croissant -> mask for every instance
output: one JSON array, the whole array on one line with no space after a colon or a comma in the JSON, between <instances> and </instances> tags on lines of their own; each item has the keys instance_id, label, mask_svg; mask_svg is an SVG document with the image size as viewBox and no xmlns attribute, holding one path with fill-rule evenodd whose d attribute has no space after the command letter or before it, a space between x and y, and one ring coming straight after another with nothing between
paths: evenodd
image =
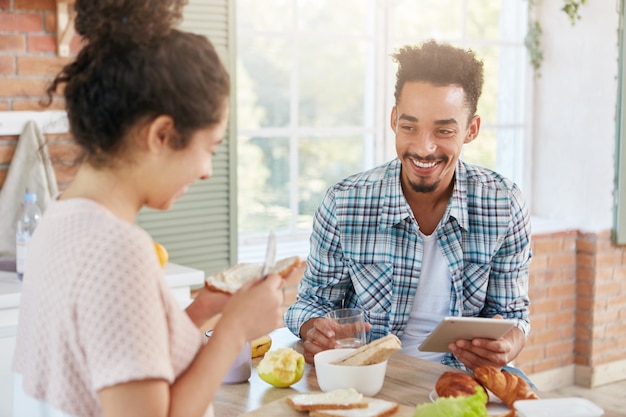
<instances>
[{"instance_id":1,"label":"croissant","mask_svg":"<svg viewBox=\"0 0 626 417\"><path fill-rule=\"evenodd\" d=\"M474 376L481 384L499 398L511 409L513 409L513 403L518 400L535 399L539 398L532 390L526 381L518 375L511 373L502 371L492 366L481 366L474 369Z\"/></svg>"},{"instance_id":2,"label":"croissant","mask_svg":"<svg viewBox=\"0 0 626 417\"><path fill-rule=\"evenodd\" d=\"M435 384L435 389L439 397L471 396L476 393L477 388L483 389L479 382L471 376L465 373L448 371L442 374Z\"/></svg>"}]
</instances>

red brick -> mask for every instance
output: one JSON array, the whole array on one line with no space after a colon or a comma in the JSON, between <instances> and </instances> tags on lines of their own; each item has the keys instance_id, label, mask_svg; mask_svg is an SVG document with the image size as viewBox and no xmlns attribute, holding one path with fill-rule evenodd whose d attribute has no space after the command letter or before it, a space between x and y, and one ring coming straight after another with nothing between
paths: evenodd
<instances>
[{"instance_id":1,"label":"red brick","mask_svg":"<svg viewBox=\"0 0 626 417\"><path fill-rule=\"evenodd\" d=\"M27 38L27 49L29 53L55 53L57 49L57 37L53 35L46 35L48 34L41 35L29 35Z\"/></svg>"},{"instance_id":2,"label":"red brick","mask_svg":"<svg viewBox=\"0 0 626 417\"><path fill-rule=\"evenodd\" d=\"M554 285L550 286L548 290L548 295L550 298L554 298L568 296L572 296L575 292L575 283L563 283L565 284Z\"/></svg>"},{"instance_id":3,"label":"red brick","mask_svg":"<svg viewBox=\"0 0 626 417\"><path fill-rule=\"evenodd\" d=\"M596 252L596 248L597 244L595 240L582 239L578 239L576 242L576 251L580 253L594 254Z\"/></svg>"},{"instance_id":4,"label":"red brick","mask_svg":"<svg viewBox=\"0 0 626 417\"><path fill-rule=\"evenodd\" d=\"M6 168L0 168L0 189L1 189L6 179L7 173L8 173L8 169Z\"/></svg>"},{"instance_id":5,"label":"red brick","mask_svg":"<svg viewBox=\"0 0 626 417\"><path fill-rule=\"evenodd\" d=\"M14 10L56 10L56 0L14 0Z\"/></svg>"},{"instance_id":6,"label":"red brick","mask_svg":"<svg viewBox=\"0 0 626 417\"><path fill-rule=\"evenodd\" d=\"M613 266L620 265L622 261L622 255L621 251L611 250L612 251L600 252L597 253L595 263L597 267Z\"/></svg>"},{"instance_id":7,"label":"red brick","mask_svg":"<svg viewBox=\"0 0 626 417\"><path fill-rule=\"evenodd\" d=\"M52 110L64 110L65 108L64 101L59 99L55 100L48 106L43 103L41 99L33 100L21 99L13 100L13 110L18 111L29 111Z\"/></svg>"},{"instance_id":8,"label":"red brick","mask_svg":"<svg viewBox=\"0 0 626 417\"><path fill-rule=\"evenodd\" d=\"M2 141L1 143L0 141L0 164L8 164L12 159L15 151L16 143L14 143Z\"/></svg>"},{"instance_id":9,"label":"red brick","mask_svg":"<svg viewBox=\"0 0 626 417\"><path fill-rule=\"evenodd\" d=\"M43 29L43 20L41 15L37 13L22 13L0 12L0 26L3 32L41 32Z\"/></svg>"},{"instance_id":10,"label":"red brick","mask_svg":"<svg viewBox=\"0 0 626 417\"><path fill-rule=\"evenodd\" d=\"M581 267L589 267L593 268L595 265L595 260L596 258L594 254L592 254L578 253L576 257L577 266L580 268Z\"/></svg>"},{"instance_id":11,"label":"red brick","mask_svg":"<svg viewBox=\"0 0 626 417\"><path fill-rule=\"evenodd\" d=\"M536 344L545 344L558 341L560 337L559 333L552 330L544 330L542 331L533 332L534 339Z\"/></svg>"},{"instance_id":12,"label":"red brick","mask_svg":"<svg viewBox=\"0 0 626 417\"><path fill-rule=\"evenodd\" d=\"M0 10L5 9L9 9L10 7L11 0L0 0Z\"/></svg>"},{"instance_id":13,"label":"red brick","mask_svg":"<svg viewBox=\"0 0 626 417\"><path fill-rule=\"evenodd\" d=\"M537 373L553 369L559 368L561 364L560 360L559 359L549 358L545 359L545 360L538 362L533 365L533 373Z\"/></svg>"},{"instance_id":14,"label":"red brick","mask_svg":"<svg viewBox=\"0 0 626 417\"><path fill-rule=\"evenodd\" d=\"M50 158L53 163L64 162L69 162L73 163L79 159L82 153L82 148L78 145L73 143L63 142L48 142L48 149Z\"/></svg>"},{"instance_id":15,"label":"red brick","mask_svg":"<svg viewBox=\"0 0 626 417\"><path fill-rule=\"evenodd\" d=\"M15 75L15 70L14 57L12 56L0 56L0 75Z\"/></svg>"},{"instance_id":16,"label":"red brick","mask_svg":"<svg viewBox=\"0 0 626 417\"><path fill-rule=\"evenodd\" d=\"M555 300L537 300L531 304L531 311L535 314L540 314L556 312L559 310L559 301Z\"/></svg>"},{"instance_id":17,"label":"red brick","mask_svg":"<svg viewBox=\"0 0 626 417\"><path fill-rule=\"evenodd\" d=\"M574 340L563 340L554 343L548 344L545 349L546 355L547 358L559 356L564 357L564 356L573 355L574 351Z\"/></svg>"},{"instance_id":18,"label":"red brick","mask_svg":"<svg viewBox=\"0 0 626 417\"><path fill-rule=\"evenodd\" d=\"M540 239L534 241L534 252L545 254L559 253L563 252L563 244L562 240L558 239Z\"/></svg>"},{"instance_id":19,"label":"red brick","mask_svg":"<svg viewBox=\"0 0 626 417\"><path fill-rule=\"evenodd\" d=\"M540 345L534 345L532 346L526 345L520 353L516 359L516 364L519 365L522 363L528 363L540 360L545 358L545 351L544 346Z\"/></svg>"},{"instance_id":20,"label":"red brick","mask_svg":"<svg viewBox=\"0 0 626 417\"><path fill-rule=\"evenodd\" d=\"M0 100L0 111L8 111L9 109L9 104L8 100Z\"/></svg>"},{"instance_id":21,"label":"red brick","mask_svg":"<svg viewBox=\"0 0 626 417\"><path fill-rule=\"evenodd\" d=\"M66 58L54 56L17 56L18 75L46 75L53 76L57 74L63 67L72 60L70 58Z\"/></svg>"},{"instance_id":22,"label":"red brick","mask_svg":"<svg viewBox=\"0 0 626 417\"><path fill-rule=\"evenodd\" d=\"M74 36L70 42L70 55L75 56L79 53L83 46L83 41L82 37L78 36Z\"/></svg>"},{"instance_id":23,"label":"red brick","mask_svg":"<svg viewBox=\"0 0 626 417\"><path fill-rule=\"evenodd\" d=\"M544 270L547 269L548 257L547 255L534 253L532 259L531 265L530 266L530 270L531 272L540 270Z\"/></svg>"},{"instance_id":24,"label":"red brick","mask_svg":"<svg viewBox=\"0 0 626 417\"><path fill-rule=\"evenodd\" d=\"M5 52L25 52L25 43L23 34L0 34L0 51Z\"/></svg>"},{"instance_id":25,"label":"red brick","mask_svg":"<svg viewBox=\"0 0 626 417\"><path fill-rule=\"evenodd\" d=\"M52 33L56 35L57 30L56 19L56 12L45 12L44 15L44 26L45 32L50 33Z\"/></svg>"},{"instance_id":26,"label":"red brick","mask_svg":"<svg viewBox=\"0 0 626 417\"><path fill-rule=\"evenodd\" d=\"M45 93L46 80L42 79L16 78L0 78L0 97L6 97L13 98L19 96L43 96Z\"/></svg>"},{"instance_id":27,"label":"red brick","mask_svg":"<svg viewBox=\"0 0 626 417\"><path fill-rule=\"evenodd\" d=\"M556 268L566 266L576 265L576 258L574 253L556 253L549 256L548 263L549 268Z\"/></svg>"}]
</instances>

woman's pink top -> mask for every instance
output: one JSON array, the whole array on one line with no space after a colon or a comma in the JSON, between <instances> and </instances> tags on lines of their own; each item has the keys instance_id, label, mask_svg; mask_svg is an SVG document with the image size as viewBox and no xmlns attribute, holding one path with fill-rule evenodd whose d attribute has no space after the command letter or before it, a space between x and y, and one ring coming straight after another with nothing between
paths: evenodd
<instances>
[{"instance_id":1,"label":"woman's pink top","mask_svg":"<svg viewBox=\"0 0 626 417\"><path fill-rule=\"evenodd\" d=\"M14 365L14 371L23 375L25 392L72 415L85 417L102 415L98 393L103 388L130 381L146 379L162 379L172 383L189 365L202 345L202 336L185 312L181 310L167 286L150 236L139 227L116 218L106 208L86 198L54 201L47 209L29 245L22 290Z\"/></svg>"}]
</instances>

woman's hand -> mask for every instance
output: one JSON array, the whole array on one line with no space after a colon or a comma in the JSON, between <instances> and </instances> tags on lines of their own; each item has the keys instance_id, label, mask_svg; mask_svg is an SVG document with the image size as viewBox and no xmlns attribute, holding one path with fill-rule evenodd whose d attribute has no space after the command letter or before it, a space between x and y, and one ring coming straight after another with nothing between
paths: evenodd
<instances>
[{"instance_id":1,"label":"woman's hand","mask_svg":"<svg viewBox=\"0 0 626 417\"><path fill-rule=\"evenodd\" d=\"M203 286L198 292L193 302L187 307L186 312L195 325L200 328L208 320L221 312L228 301L231 297L231 295L223 292L214 291L210 290Z\"/></svg>"},{"instance_id":2,"label":"woman's hand","mask_svg":"<svg viewBox=\"0 0 626 417\"><path fill-rule=\"evenodd\" d=\"M284 281L279 274L273 273L268 275L265 279L258 278L243 285L228 301L224 307L218 326L228 323L225 327L234 333L237 328L237 333L242 332L246 341L253 340L270 332L283 324L283 297L282 286Z\"/></svg>"}]
</instances>

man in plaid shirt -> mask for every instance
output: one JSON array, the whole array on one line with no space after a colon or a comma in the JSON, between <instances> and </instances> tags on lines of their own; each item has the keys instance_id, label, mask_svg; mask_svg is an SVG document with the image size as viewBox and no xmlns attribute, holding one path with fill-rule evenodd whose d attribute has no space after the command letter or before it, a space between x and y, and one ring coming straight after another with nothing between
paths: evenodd
<instances>
[{"instance_id":1,"label":"man in plaid shirt","mask_svg":"<svg viewBox=\"0 0 626 417\"><path fill-rule=\"evenodd\" d=\"M401 339L404 353L463 368L473 369L481 364L504 368L523 348L530 326L528 316L528 269L531 257L529 211L517 185L493 171L465 163L459 159L463 145L474 140L479 132L482 119L475 113L483 82L483 64L469 51L431 41L419 46L404 47L394 54L398 67L395 94L396 104L391 111L390 124L396 135L397 158L383 165L347 178L329 189L314 216L310 253L297 300L285 313L285 322L292 332L303 339L306 360L311 363L316 352L336 347L334 332L322 317L331 310L342 307L355 307L364 309L371 341L392 332ZM517 325L500 339L459 340L449 345L451 353L420 352L418 346L445 316L501 317L515 320Z\"/></svg>"}]
</instances>

